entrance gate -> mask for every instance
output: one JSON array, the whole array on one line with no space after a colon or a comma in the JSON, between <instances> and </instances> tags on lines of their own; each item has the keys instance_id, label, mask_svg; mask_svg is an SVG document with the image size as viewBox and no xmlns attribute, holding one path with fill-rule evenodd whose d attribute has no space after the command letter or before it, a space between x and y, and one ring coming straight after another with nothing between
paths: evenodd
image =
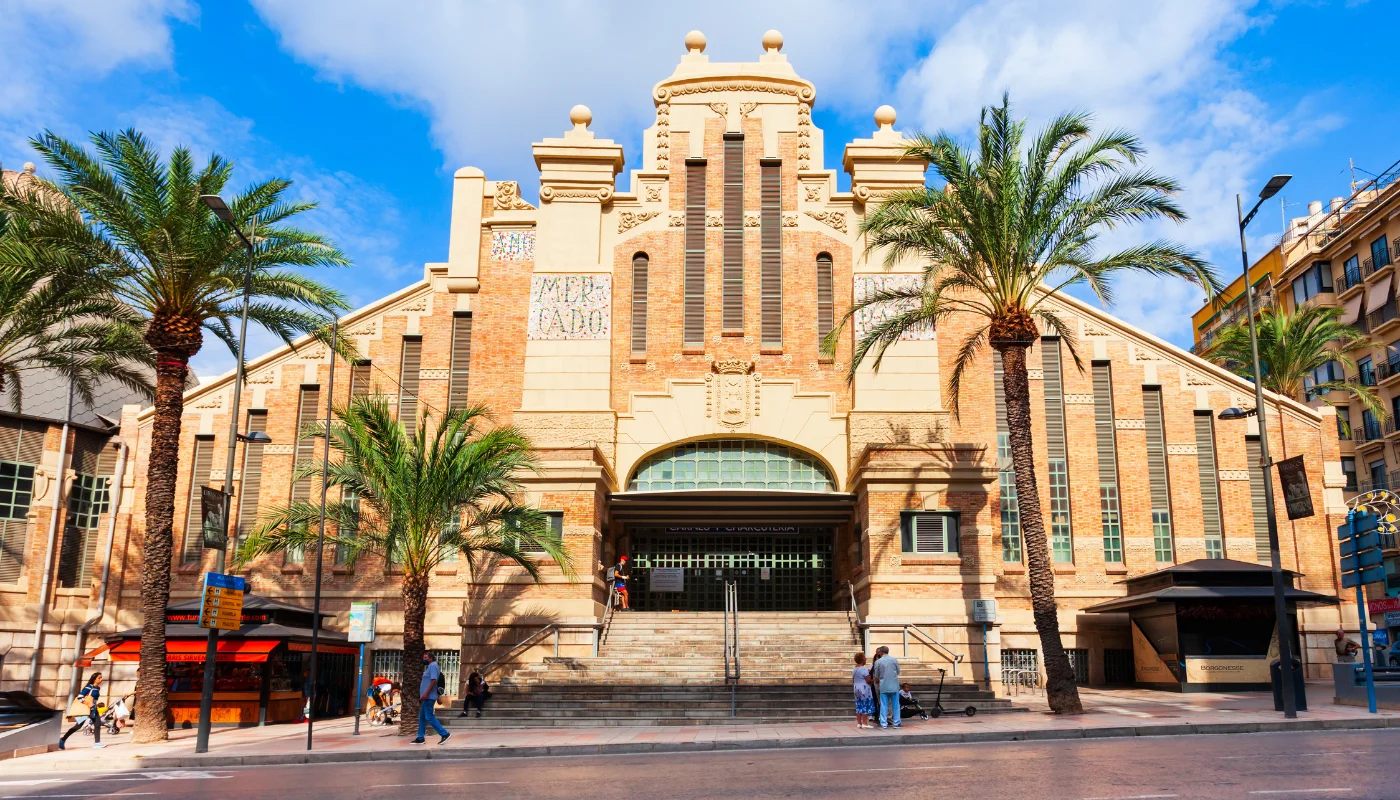
<instances>
[{"instance_id":1,"label":"entrance gate","mask_svg":"<svg viewBox=\"0 0 1400 800\"><path fill-rule=\"evenodd\" d=\"M741 611L799 611L830 610L833 600L833 529L789 526L752 526L744 527L643 527L630 529L632 560L631 605L643 611L721 611L724 607L724 586L727 581L737 582ZM682 569L684 584L682 591L651 592L651 573L654 568Z\"/></svg>"}]
</instances>

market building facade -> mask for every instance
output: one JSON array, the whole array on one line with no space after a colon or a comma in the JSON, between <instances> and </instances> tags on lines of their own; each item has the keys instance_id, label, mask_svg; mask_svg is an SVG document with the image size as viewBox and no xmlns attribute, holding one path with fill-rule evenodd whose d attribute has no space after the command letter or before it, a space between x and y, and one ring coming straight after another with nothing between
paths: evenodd
<instances>
[{"instance_id":1,"label":"market building facade","mask_svg":"<svg viewBox=\"0 0 1400 800\"><path fill-rule=\"evenodd\" d=\"M432 577L426 637L449 668L490 659L549 623L561 624L561 650L584 656L607 607L606 568L624 553L633 559L635 605L648 610L718 611L726 582L738 583L739 610L797 614L850 609L867 623L913 624L995 684L1002 668L1040 668L994 353L982 351L954 409L944 389L954 354L978 321L960 316L897 343L877 372L866 363L847 381L853 341L879 318L864 314L844 327L833 355L820 346L858 297L919 281L920 266L867 254L857 229L864 214L892 191L925 186L922 164L901 158L906 141L889 106L875 111L876 131L845 146L846 191L824 161L823 133L811 121L818 88L798 76L770 31L755 63L710 63L701 34L689 34L679 67L654 87L655 123L645 131L638 166L623 178L624 148L591 132L590 110L575 106L564 135L532 144L539 175L538 204L522 197L523 176L489 177L471 166L455 172L447 261L427 264L423 279L343 317L340 330L360 355L337 365L333 403L367 392L386 399L407 426L429 424L446 409L480 403L530 435L540 468L525 478L528 500L552 516L574 572L546 563L537 585L515 564L444 563ZM1037 469L1052 546L1064 642L1084 683L1132 683L1134 645L1127 615L1082 612L1124 594L1124 579L1205 558L1268 563L1256 419L1219 420L1220 410L1254 406L1250 384L1089 305L1061 296L1052 302L1070 323L1073 340L1045 336L1030 353ZM242 408L231 409L231 375L209 381L187 393L178 490L172 604L193 598L213 560L199 536L198 486L231 484L236 535L247 535L261 512L317 491L313 480L292 481L294 463L318 457L321 439L297 439L297 431L325 414L331 358L324 346L304 344L250 359ZM1290 523L1279 504L1283 562L1303 590L1336 595L1333 537L1343 484L1333 412L1274 397L1267 411L1271 450L1304 457L1316 515ZM351 600L380 600L379 631L369 670L392 673L401 652L398 582L392 566L371 558L350 566L328 549L324 557L324 606L342 631ZM98 628L108 634L138 626L144 469L137 468L131 521L118 532L113 573L120 606ZM314 553L262 558L245 569L255 595L309 607ZM1331 605L1299 612L1310 673L1322 677L1339 611ZM240 446L234 476L220 469L231 412L242 429L265 431L272 444ZM139 466L150 443L147 411L122 426ZM977 600L997 600L998 614L984 638L972 607ZM543 646L517 656L535 662L548 653Z\"/></svg>"}]
</instances>

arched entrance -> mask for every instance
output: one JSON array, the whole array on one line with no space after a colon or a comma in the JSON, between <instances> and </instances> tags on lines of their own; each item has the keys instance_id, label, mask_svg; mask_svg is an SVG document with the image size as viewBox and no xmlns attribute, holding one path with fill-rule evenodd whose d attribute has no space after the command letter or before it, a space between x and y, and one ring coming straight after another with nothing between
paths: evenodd
<instances>
[{"instance_id":1,"label":"arched entrance","mask_svg":"<svg viewBox=\"0 0 1400 800\"><path fill-rule=\"evenodd\" d=\"M835 589L838 532L850 526L855 498L835 491L836 482L823 459L792 445L754 439L707 439L662 448L641 460L627 482L628 491L612 495L612 521L632 559L632 607L652 611L715 611L723 609L725 583L738 584L740 608L746 611L811 611L832 609Z\"/></svg>"}]
</instances>

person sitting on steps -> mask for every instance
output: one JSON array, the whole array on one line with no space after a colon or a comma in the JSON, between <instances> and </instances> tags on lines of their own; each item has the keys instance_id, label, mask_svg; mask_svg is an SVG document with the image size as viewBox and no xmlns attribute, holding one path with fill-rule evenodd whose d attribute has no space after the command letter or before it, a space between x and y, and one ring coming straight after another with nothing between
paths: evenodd
<instances>
[{"instance_id":1,"label":"person sitting on steps","mask_svg":"<svg viewBox=\"0 0 1400 800\"><path fill-rule=\"evenodd\" d=\"M898 702L900 707L900 717L917 715L924 720L929 719L928 715L922 708L918 700L910 693L909 683L902 683L900 687Z\"/></svg>"}]
</instances>

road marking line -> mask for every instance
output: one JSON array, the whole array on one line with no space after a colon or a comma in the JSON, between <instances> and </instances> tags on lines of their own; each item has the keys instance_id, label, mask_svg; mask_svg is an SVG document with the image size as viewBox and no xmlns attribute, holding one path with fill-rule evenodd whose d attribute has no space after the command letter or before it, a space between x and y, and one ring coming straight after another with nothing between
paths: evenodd
<instances>
[{"instance_id":1,"label":"road marking line","mask_svg":"<svg viewBox=\"0 0 1400 800\"><path fill-rule=\"evenodd\" d=\"M1154 798L1174 798L1179 796L1175 794L1148 794L1146 795L1123 796L1115 797L1107 797L1083 798L1083 800L1148 800Z\"/></svg>"},{"instance_id":2,"label":"road marking line","mask_svg":"<svg viewBox=\"0 0 1400 800\"><path fill-rule=\"evenodd\" d=\"M902 771L929 770L936 770L966 768L966 765L941 765L937 766L900 767L884 768L843 769L814 771L808 774L823 774L869 772Z\"/></svg>"},{"instance_id":3,"label":"road marking line","mask_svg":"<svg viewBox=\"0 0 1400 800\"><path fill-rule=\"evenodd\" d=\"M90 793L80 794L59 794L37 795L12 795L0 797L0 800L43 800L47 798L87 798L115 796L123 797L153 795L157 793L153 792L142 792L122 793L119 795L114 792L106 792L101 794L94 794Z\"/></svg>"},{"instance_id":4,"label":"road marking line","mask_svg":"<svg viewBox=\"0 0 1400 800\"><path fill-rule=\"evenodd\" d=\"M1223 756L1218 758L1223 760L1273 758L1315 757L1318 756L1352 756L1356 753L1348 752L1314 752L1308 753L1267 754L1253 755Z\"/></svg>"},{"instance_id":5,"label":"road marking line","mask_svg":"<svg viewBox=\"0 0 1400 800\"><path fill-rule=\"evenodd\" d=\"M1303 789L1256 790L1248 792L1250 794L1294 794L1317 793L1342 793L1356 791L1352 788L1346 787L1344 788L1325 788Z\"/></svg>"},{"instance_id":6,"label":"road marking line","mask_svg":"<svg viewBox=\"0 0 1400 800\"><path fill-rule=\"evenodd\" d=\"M51 778L47 779L14 780L8 781L0 781L0 786L31 786L44 784L65 782L64 779L56 778Z\"/></svg>"},{"instance_id":7,"label":"road marking line","mask_svg":"<svg viewBox=\"0 0 1400 800\"><path fill-rule=\"evenodd\" d=\"M437 783L416 783L394 784L385 784L375 785L370 788L393 788L416 787L457 786L492 785L504 785L510 783L507 781L480 781L478 782L459 782Z\"/></svg>"}]
</instances>

